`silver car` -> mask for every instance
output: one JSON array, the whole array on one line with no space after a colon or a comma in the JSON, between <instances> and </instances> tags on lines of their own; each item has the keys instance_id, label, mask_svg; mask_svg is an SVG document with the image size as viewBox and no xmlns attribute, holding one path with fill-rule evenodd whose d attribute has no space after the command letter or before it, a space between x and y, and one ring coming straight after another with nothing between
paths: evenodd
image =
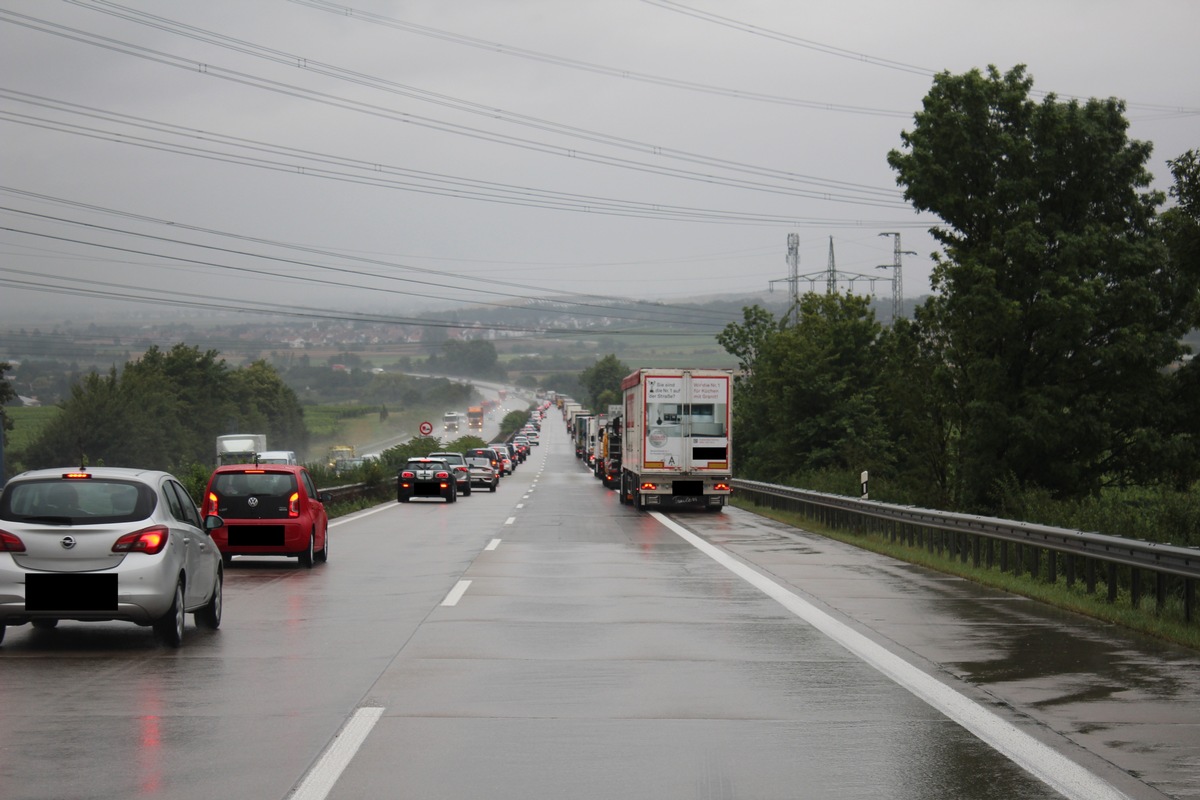
<instances>
[{"instance_id":1,"label":"silver car","mask_svg":"<svg viewBox=\"0 0 1200 800\"><path fill-rule=\"evenodd\" d=\"M499 477L490 458L478 456L468 456L466 460L469 470L471 484L485 487L492 492L496 492L499 482Z\"/></svg>"},{"instance_id":2,"label":"silver car","mask_svg":"<svg viewBox=\"0 0 1200 800\"><path fill-rule=\"evenodd\" d=\"M202 521L195 503L177 479L165 472L118 468L63 468L27 472L11 478L0 494L0 642L8 625L31 623L37 628L54 628L60 620L98 621L119 620L153 627L155 634L171 648L181 645L186 612L194 613L196 625L215 630L221 622L223 575L220 553L208 533L222 524L221 517L211 516Z\"/></svg>"}]
</instances>

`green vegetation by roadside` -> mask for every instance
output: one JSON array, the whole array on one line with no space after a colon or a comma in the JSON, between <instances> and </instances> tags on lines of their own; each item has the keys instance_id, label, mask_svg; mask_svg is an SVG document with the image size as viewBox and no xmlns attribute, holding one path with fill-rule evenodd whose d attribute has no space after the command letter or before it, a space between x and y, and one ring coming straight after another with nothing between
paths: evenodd
<instances>
[{"instance_id":1,"label":"green vegetation by roadside","mask_svg":"<svg viewBox=\"0 0 1200 800\"><path fill-rule=\"evenodd\" d=\"M1171 598L1160 612L1150 597L1138 607L1132 607L1127 593L1122 589L1114 603L1107 602L1107 592L1099 588L1090 595L1081 581L1069 587L1061 574L1053 584L1041 577L1002 571L997 567L975 567L943 552L904 545L877 534L858 534L829 528L816 523L799 514L758 505L736 496L730 501L734 506L808 532L814 533L887 556L949 574L1130 629L1165 641L1200 650L1200 624L1186 622L1182 602Z\"/></svg>"}]
</instances>

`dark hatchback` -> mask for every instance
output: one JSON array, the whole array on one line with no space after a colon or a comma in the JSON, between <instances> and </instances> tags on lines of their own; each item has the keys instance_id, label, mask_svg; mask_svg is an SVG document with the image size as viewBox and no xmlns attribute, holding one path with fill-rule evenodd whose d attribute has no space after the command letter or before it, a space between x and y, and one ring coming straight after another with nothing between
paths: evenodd
<instances>
[{"instance_id":1,"label":"dark hatchback","mask_svg":"<svg viewBox=\"0 0 1200 800\"><path fill-rule=\"evenodd\" d=\"M413 498L442 498L449 504L457 501L457 480L449 463L443 459L427 458L415 458L410 460L399 470L397 478L397 501L405 504Z\"/></svg>"}]
</instances>

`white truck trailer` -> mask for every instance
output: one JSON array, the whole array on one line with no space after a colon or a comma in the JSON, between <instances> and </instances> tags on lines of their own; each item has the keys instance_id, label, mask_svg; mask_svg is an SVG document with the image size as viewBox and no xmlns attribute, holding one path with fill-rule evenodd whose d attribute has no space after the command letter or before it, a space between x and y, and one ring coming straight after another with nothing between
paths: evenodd
<instances>
[{"instance_id":1,"label":"white truck trailer","mask_svg":"<svg viewBox=\"0 0 1200 800\"><path fill-rule=\"evenodd\" d=\"M623 380L621 503L641 508L692 507L721 512L731 493L732 463L732 371L717 369L638 369Z\"/></svg>"},{"instance_id":2,"label":"white truck trailer","mask_svg":"<svg viewBox=\"0 0 1200 800\"><path fill-rule=\"evenodd\" d=\"M217 437L216 442L217 465L249 463L254 463L256 455L267 450L266 434L231 434Z\"/></svg>"}]
</instances>

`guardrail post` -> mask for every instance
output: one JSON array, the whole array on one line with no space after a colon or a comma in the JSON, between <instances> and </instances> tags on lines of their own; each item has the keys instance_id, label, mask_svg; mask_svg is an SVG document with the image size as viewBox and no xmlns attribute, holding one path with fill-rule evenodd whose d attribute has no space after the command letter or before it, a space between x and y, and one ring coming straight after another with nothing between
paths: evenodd
<instances>
[{"instance_id":1,"label":"guardrail post","mask_svg":"<svg viewBox=\"0 0 1200 800\"><path fill-rule=\"evenodd\" d=\"M1066 581L1068 588L1072 588L1075 582L1076 574L1075 566L1076 558L1070 555L1064 556L1066 577Z\"/></svg>"},{"instance_id":2,"label":"guardrail post","mask_svg":"<svg viewBox=\"0 0 1200 800\"><path fill-rule=\"evenodd\" d=\"M1141 571L1135 568L1131 568L1130 595L1131 593L1131 607L1135 609L1139 606L1142 592L1141 577Z\"/></svg>"},{"instance_id":3,"label":"guardrail post","mask_svg":"<svg viewBox=\"0 0 1200 800\"><path fill-rule=\"evenodd\" d=\"M1058 571L1057 566L1057 553L1052 549L1046 549L1047 561L1047 581L1051 584L1056 584Z\"/></svg>"},{"instance_id":4,"label":"guardrail post","mask_svg":"<svg viewBox=\"0 0 1200 800\"><path fill-rule=\"evenodd\" d=\"M1038 579L1040 572L1041 552L1040 548L1029 546L1030 553L1029 566L1030 575L1034 580Z\"/></svg>"},{"instance_id":5,"label":"guardrail post","mask_svg":"<svg viewBox=\"0 0 1200 800\"><path fill-rule=\"evenodd\" d=\"M999 554L1000 570L1002 573L1008 571L1009 551L1009 544L1006 540L999 543Z\"/></svg>"},{"instance_id":6,"label":"guardrail post","mask_svg":"<svg viewBox=\"0 0 1200 800\"><path fill-rule=\"evenodd\" d=\"M1162 572L1155 572L1156 586L1156 602L1158 614L1164 612L1167 596L1167 575Z\"/></svg>"},{"instance_id":7,"label":"guardrail post","mask_svg":"<svg viewBox=\"0 0 1200 800\"><path fill-rule=\"evenodd\" d=\"M1190 579L1184 579L1184 600L1185 620L1190 623L1193 618L1195 601L1194 580Z\"/></svg>"},{"instance_id":8,"label":"guardrail post","mask_svg":"<svg viewBox=\"0 0 1200 800\"><path fill-rule=\"evenodd\" d=\"M1095 561L1088 557L1085 561L1085 569L1086 589L1088 594L1095 594L1096 586L1096 568Z\"/></svg>"},{"instance_id":9,"label":"guardrail post","mask_svg":"<svg viewBox=\"0 0 1200 800\"><path fill-rule=\"evenodd\" d=\"M1108 588L1107 599L1109 603L1115 603L1117 596L1117 564L1114 562L1107 562L1107 578Z\"/></svg>"}]
</instances>

